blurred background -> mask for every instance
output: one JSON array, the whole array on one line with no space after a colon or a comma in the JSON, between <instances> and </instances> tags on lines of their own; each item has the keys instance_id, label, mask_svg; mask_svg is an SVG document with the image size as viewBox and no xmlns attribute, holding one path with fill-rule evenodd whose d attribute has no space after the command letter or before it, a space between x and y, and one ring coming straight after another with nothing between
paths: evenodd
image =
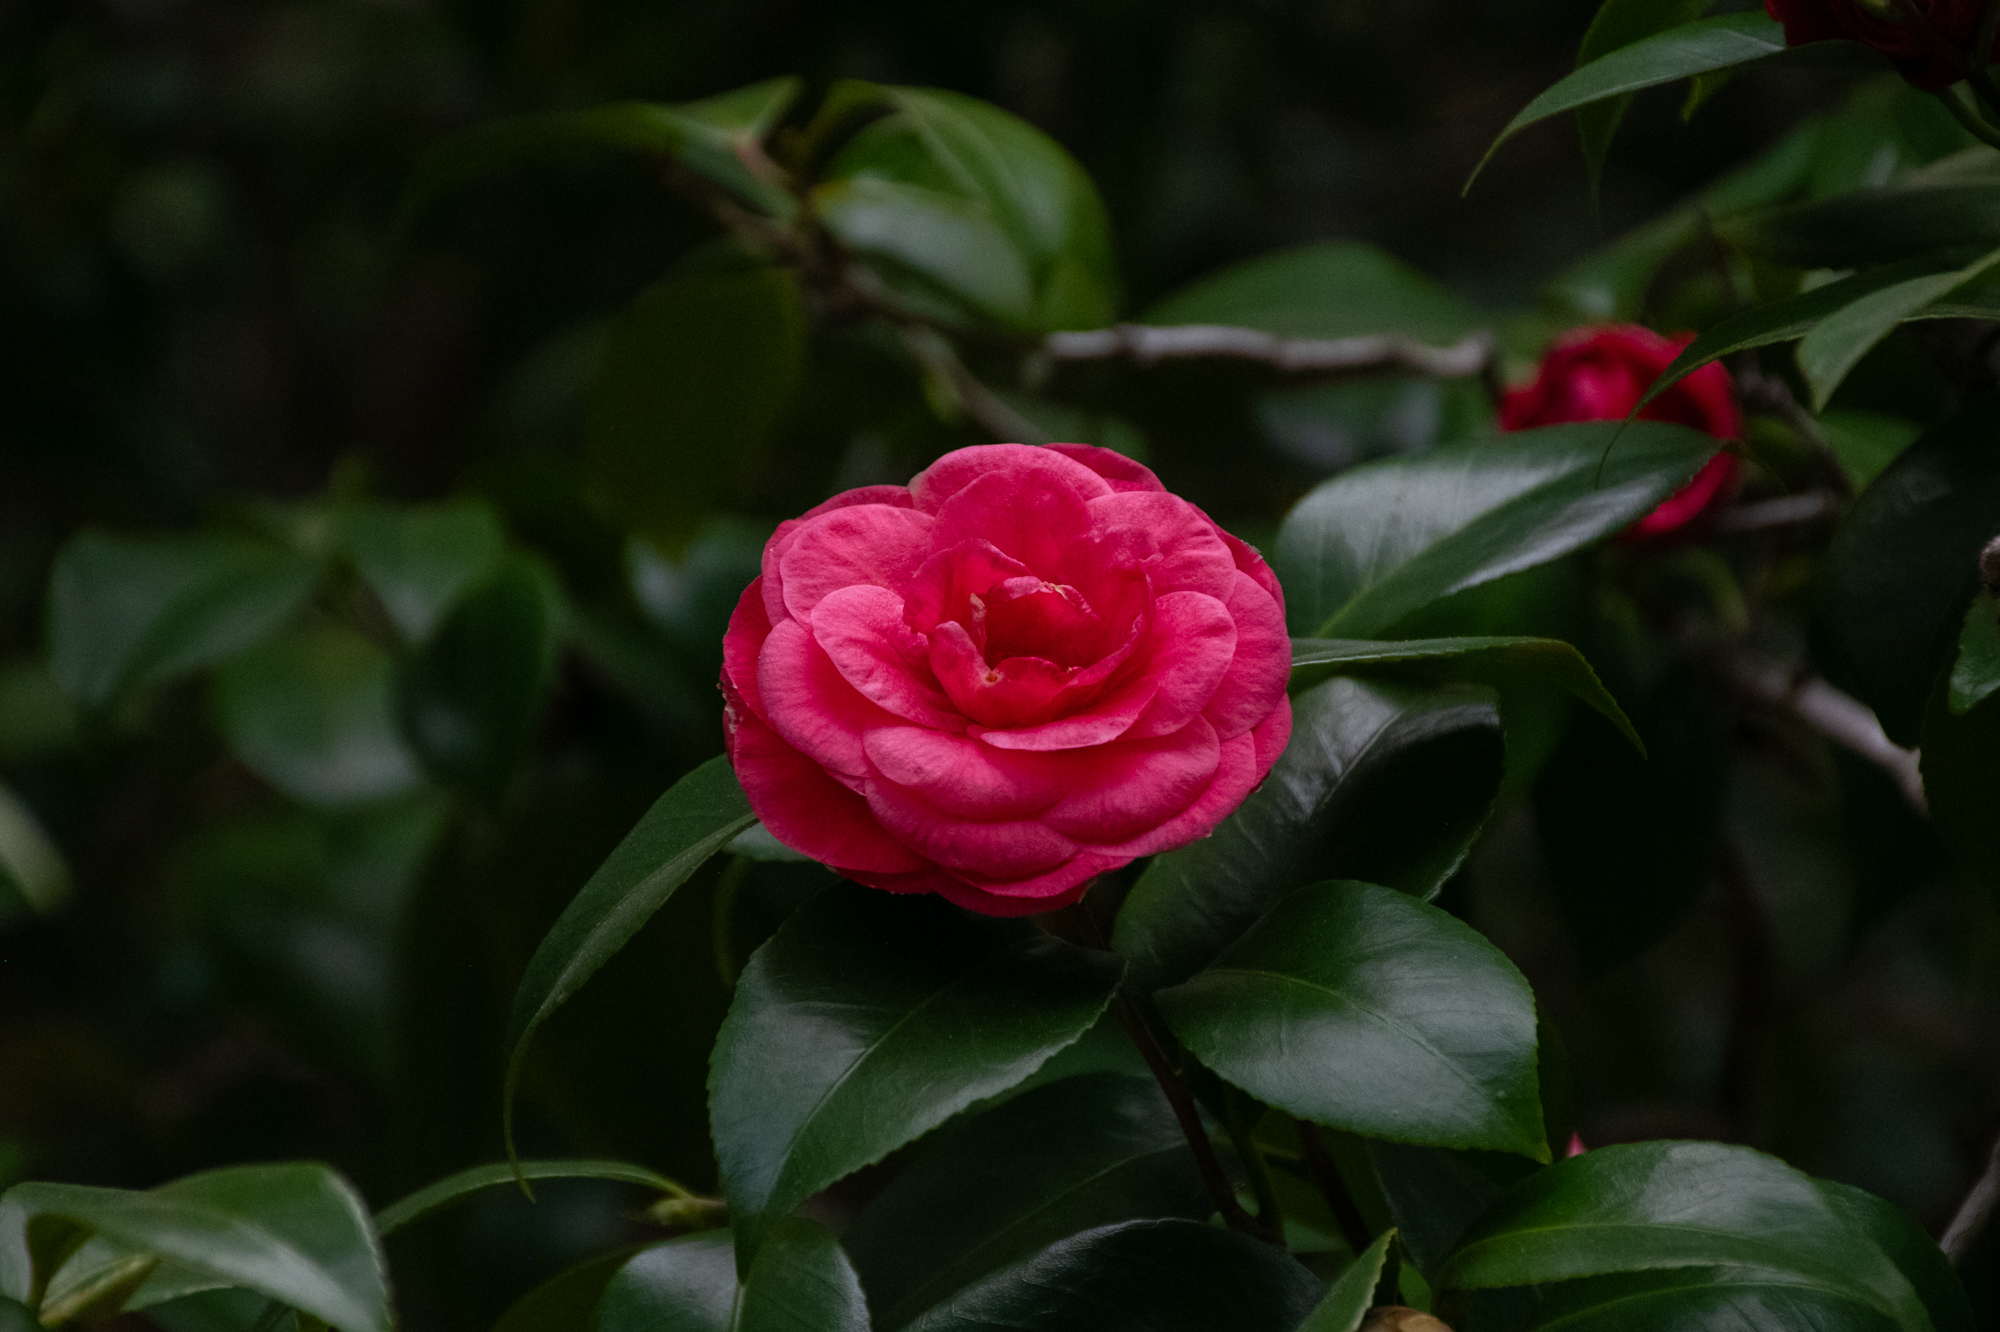
<instances>
[{"instance_id":1,"label":"blurred background","mask_svg":"<svg viewBox=\"0 0 2000 1332\"><path fill-rule=\"evenodd\" d=\"M1548 306L1548 280L1842 101L1851 79L1797 70L1735 80L1683 124L1678 90L1638 99L1594 199L1568 123L1524 135L1461 201L1465 177L1504 122L1573 64L1592 0L959 0L951 5L879 0L0 0L0 834L13 842L0 902L0 1185L29 1176L139 1188L209 1165L313 1156L349 1172L374 1204L499 1151L500 1026L523 963L561 907L669 781L722 748L715 674L723 625L772 525L844 486L903 479L943 451L990 438L866 331L824 329L768 451L691 543L664 550L629 534L580 478L586 391L611 321L718 226L632 155L577 150L418 196L425 161L455 135L503 117L631 98L680 102L795 73L812 99L841 77L950 88L997 102L1069 148L1105 196L1129 315L1234 262L1318 239L1368 241L1433 279L1457 307L1502 324L1517 370L1574 312ZM1657 844L1686 852L1686 900L1584 969L1577 942L1603 923L1566 907L1537 835L1592 799L1561 783L1603 738L1579 727L1534 793L1502 813L1447 899L1517 957L1565 1041L1586 1142L1697 1135L1749 1142L1903 1204L1936 1230L2000 1127L2000 923L1987 896L1960 881L1883 776L1674 676L1647 621L1625 625L1596 556L1557 567L1554 622L1644 697L1653 734L1681 737L1671 774L1620 789ZM309 626L259 655L80 714L46 668L51 561L84 528L139 537L221 527L311 546L330 501L426 502L474 495L565 606L559 631L494 601L419 663L396 660L382 606L352 577L322 588ZM524 1150L633 1158L707 1189L705 1060L739 960L824 871L759 861L718 900L714 865L546 1029L523 1093ZM1423 448L1486 419L1483 394L1390 377L1324 393L1193 367L1079 378L1038 408L1050 431L1141 452L1173 487L1256 541L1314 481L1372 455ZM414 765L390 730L374 738L372 775L343 786L287 763L286 671L464 680L493 664L492 641L529 661L512 737L473 766ZM497 1196L395 1241L403 1312L417 1327L484 1328L534 1280L631 1233L615 1186L545 1185L543 1206ZM1842 400L1884 449L1936 416L1955 390L1931 349L1901 337L1858 374ZM1725 551L1724 577L1761 569L1782 637L1812 550ZM1613 900L1645 869L1612 860L1590 867ZM1705 565L1660 574L1650 587L1710 577Z\"/></svg>"}]
</instances>

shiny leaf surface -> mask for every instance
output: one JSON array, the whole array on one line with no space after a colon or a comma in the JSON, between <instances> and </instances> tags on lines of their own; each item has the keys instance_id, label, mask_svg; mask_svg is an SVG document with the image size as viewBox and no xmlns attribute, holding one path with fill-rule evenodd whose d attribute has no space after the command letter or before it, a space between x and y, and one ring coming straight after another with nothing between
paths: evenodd
<instances>
[{"instance_id":1,"label":"shiny leaf surface","mask_svg":"<svg viewBox=\"0 0 2000 1332\"><path fill-rule=\"evenodd\" d=\"M501 556L505 536L497 514L482 500L464 498L433 505L400 507L381 504L355 504L338 514L337 525L342 548L406 640L424 642L460 598L490 573Z\"/></svg>"},{"instance_id":2,"label":"shiny leaf surface","mask_svg":"<svg viewBox=\"0 0 2000 1332\"><path fill-rule=\"evenodd\" d=\"M799 1219L787 1219L775 1227L739 1287L728 1232L711 1232L658 1245L630 1258L607 1285L591 1325L593 1332L869 1332L870 1321L862 1290L836 1238L821 1227Z\"/></svg>"},{"instance_id":3,"label":"shiny leaf surface","mask_svg":"<svg viewBox=\"0 0 2000 1332\"><path fill-rule=\"evenodd\" d=\"M1297 1332L1357 1332L1373 1301L1373 1296L1387 1257L1388 1247L1397 1233L1392 1229L1384 1232L1342 1272Z\"/></svg>"},{"instance_id":4,"label":"shiny leaf surface","mask_svg":"<svg viewBox=\"0 0 2000 1332\"><path fill-rule=\"evenodd\" d=\"M1289 338L1331 339L1397 332L1435 345L1452 343L1482 328L1481 315L1433 280L1375 247L1353 242L1322 242L1272 253L1226 268L1170 295L1146 311L1142 322L1154 325L1208 324L1247 327Z\"/></svg>"},{"instance_id":5,"label":"shiny leaf surface","mask_svg":"<svg viewBox=\"0 0 2000 1332\"><path fill-rule=\"evenodd\" d=\"M592 1160L537 1160L514 1164L496 1163L469 1168L426 1187L381 1210L373 1219L378 1233L383 1237L486 1189L513 1186L520 1180L591 1178L624 1182L670 1194L685 1194L685 1190L667 1178L638 1165L614 1161Z\"/></svg>"}]
</instances>

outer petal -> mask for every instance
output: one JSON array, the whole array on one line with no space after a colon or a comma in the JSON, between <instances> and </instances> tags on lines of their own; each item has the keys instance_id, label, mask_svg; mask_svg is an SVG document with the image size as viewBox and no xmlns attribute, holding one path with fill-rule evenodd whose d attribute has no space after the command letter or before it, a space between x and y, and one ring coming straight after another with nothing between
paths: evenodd
<instances>
[{"instance_id":1,"label":"outer petal","mask_svg":"<svg viewBox=\"0 0 2000 1332\"><path fill-rule=\"evenodd\" d=\"M997 902L1037 903L1032 911L1049 911L1077 900L1090 879L1128 863L1132 857L1119 857L1086 850L1046 873L1025 879L1005 880L969 873L956 876L971 889ZM1025 910L990 911L994 914L1031 914ZM974 910L990 910L967 902Z\"/></svg>"},{"instance_id":2,"label":"outer petal","mask_svg":"<svg viewBox=\"0 0 2000 1332\"><path fill-rule=\"evenodd\" d=\"M989 472L973 479L944 502L937 512L934 542L938 550L965 542L986 541L1008 556L1025 564L1030 572L1057 581L1069 550L1086 538L1093 524L1086 502L1063 480L1042 469L1017 473Z\"/></svg>"},{"instance_id":3,"label":"outer petal","mask_svg":"<svg viewBox=\"0 0 2000 1332\"><path fill-rule=\"evenodd\" d=\"M1734 483L1740 472L1740 462L1732 453L1718 453L1705 464L1688 485L1664 502L1622 534L1629 537L1655 537L1676 531L1702 516Z\"/></svg>"},{"instance_id":4,"label":"outer petal","mask_svg":"<svg viewBox=\"0 0 2000 1332\"><path fill-rule=\"evenodd\" d=\"M814 606L832 591L858 584L874 585L900 592L929 554L932 519L913 510L881 505L848 506L814 518L793 533L779 561L784 605L792 617L809 620Z\"/></svg>"},{"instance_id":5,"label":"outer petal","mask_svg":"<svg viewBox=\"0 0 2000 1332\"><path fill-rule=\"evenodd\" d=\"M1053 443L1045 446L1046 450L1059 453L1089 468L1105 480L1114 491L1164 491L1165 487L1148 467L1112 450L1083 444Z\"/></svg>"},{"instance_id":6,"label":"outer petal","mask_svg":"<svg viewBox=\"0 0 2000 1332\"><path fill-rule=\"evenodd\" d=\"M1221 820L1234 811L1257 785L1264 772L1258 765L1257 744L1252 734L1245 734L1222 743L1216 774L1208 786L1183 812L1152 830L1115 845L1092 845L1089 849L1107 855L1134 857L1165 852L1210 834Z\"/></svg>"},{"instance_id":7,"label":"outer petal","mask_svg":"<svg viewBox=\"0 0 2000 1332\"><path fill-rule=\"evenodd\" d=\"M1103 744L1124 735L1147 709L1159 690L1159 682L1149 674L1135 671L1078 714L1036 725L1013 728L970 726L967 733L985 744L1004 749L1045 751L1066 750Z\"/></svg>"},{"instance_id":8,"label":"outer petal","mask_svg":"<svg viewBox=\"0 0 2000 1332\"><path fill-rule=\"evenodd\" d=\"M1052 827L1084 843L1114 843L1138 837L1168 822L1192 804L1212 783L1220 764L1221 744L1212 725L1198 716L1178 733L1149 741L1122 741L1062 756L1070 761L1073 782L1071 793L1041 816Z\"/></svg>"},{"instance_id":9,"label":"outer petal","mask_svg":"<svg viewBox=\"0 0 2000 1332\"><path fill-rule=\"evenodd\" d=\"M1069 882L1068 887L1047 895L1006 896L987 890L954 876L945 875L949 882L933 890L961 908L996 917L1020 917L1047 913L1073 904L1082 898L1095 875L1127 862L1080 856L1045 878L1051 883Z\"/></svg>"},{"instance_id":10,"label":"outer petal","mask_svg":"<svg viewBox=\"0 0 2000 1332\"><path fill-rule=\"evenodd\" d=\"M1219 598L1227 597L1236 571L1235 559L1213 523L1190 503L1163 492L1129 491L1093 500L1089 506L1092 524L1098 529L1130 528L1151 533L1159 552L1143 565L1156 595L1177 591L1195 591Z\"/></svg>"},{"instance_id":11,"label":"outer petal","mask_svg":"<svg viewBox=\"0 0 2000 1332\"><path fill-rule=\"evenodd\" d=\"M1061 756L1003 751L960 737L917 726L895 726L871 730L864 738L864 750L878 777L918 793L948 816L989 820L1016 819L1042 810L1063 798L1073 784L1070 766Z\"/></svg>"},{"instance_id":12,"label":"outer petal","mask_svg":"<svg viewBox=\"0 0 2000 1332\"><path fill-rule=\"evenodd\" d=\"M1240 573L1226 604L1237 631L1236 651L1228 669L1202 711L1225 740L1255 727L1286 694L1291 668L1291 647L1282 609L1249 575Z\"/></svg>"},{"instance_id":13,"label":"outer petal","mask_svg":"<svg viewBox=\"0 0 2000 1332\"><path fill-rule=\"evenodd\" d=\"M916 852L952 871L971 871L1004 879L1027 878L1048 872L1072 857L1078 849L1074 842L1036 820L982 821L953 817L912 790L880 778L871 778L865 786L869 807L892 836Z\"/></svg>"},{"instance_id":14,"label":"outer petal","mask_svg":"<svg viewBox=\"0 0 2000 1332\"><path fill-rule=\"evenodd\" d=\"M787 846L844 871L902 874L923 868L925 860L890 836L880 825L861 796L837 782L809 758L792 747L753 714L734 719L731 749L732 764L752 807L772 835Z\"/></svg>"},{"instance_id":15,"label":"outer petal","mask_svg":"<svg viewBox=\"0 0 2000 1332\"><path fill-rule=\"evenodd\" d=\"M845 680L866 698L899 717L927 726L962 732L967 722L935 685L929 664L929 646L923 636L911 631L904 622L904 602L894 592L872 585L853 585L828 594L814 609L811 634Z\"/></svg>"},{"instance_id":16,"label":"outer petal","mask_svg":"<svg viewBox=\"0 0 2000 1332\"><path fill-rule=\"evenodd\" d=\"M1158 689L1149 707L1126 734L1134 740L1175 733L1203 710L1227 673L1237 651L1237 626L1224 602L1197 592L1177 592L1158 598L1155 604L1154 652L1150 659L1136 658L1133 671L1155 681Z\"/></svg>"},{"instance_id":17,"label":"outer petal","mask_svg":"<svg viewBox=\"0 0 2000 1332\"><path fill-rule=\"evenodd\" d=\"M1283 590L1275 574L1258 551L1247 543L1218 527L1218 534L1230 550L1239 571L1248 575L1273 598L1282 613L1285 605Z\"/></svg>"},{"instance_id":18,"label":"outer petal","mask_svg":"<svg viewBox=\"0 0 2000 1332\"><path fill-rule=\"evenodd\" d=\"M866 504L876 504L899 508L911 508L913 503L907 487L879 485L857 488L835 495L798 518L780 523L765 547L761 565L764 584L764 595L769 616L773 623L785 616L780 565L783 556L800 529L817 517L840 508Z\"/></svg>"},{"instance_id":19,"label":"outer petal","mask_svg":"<svg viewBox=\"0 0 2000 1332\"><path fill-rule=\"evenodd\" d=\"M1258 781L1263 779L1287 746L1293 726L1293 710L1288 696L1281 696L1276 707L1251 733L1255 746Z\"/></svg>"},{"instance_id":20,"label":"outer petal","mask_svg":"<svg viewBox=\"0 0 2000 1332\"><path fill-rule=\"evenodd\" d=\"M760 651L771 630L771 622L764 603L761 577L752 581L740 596L725 634L722 674L726 692L731 688L747 707L761 718L765 715L757 684L757 662Z\"/></svg>"},{"instance_id":21,"label":"outer petal","mask_svg":"<svg viewBox=\"0 0 2000 1332\"><path fill-rule=\"evenodd\" d=\"M983 475L998 471L1015 477L1038 472L1057 480L1084 501L1109 492L1112 486L1090 467L1051 449L1015 444L968 447L946 454L910 481L909 490L917 507L926 513L938 514L948 500Z\"/></svg>"},{"instance_id":22,"label":"outer petal","mask_svg":"<svg viewBox=\"0 0 2000 1332\"><path fill-rule=\"evenodd\" d=\"M875 727L901 724L901 720L867 700L845 680L805 627L792 619L775 626L759 658L758 684L770 726L788 743L857 791L869 773L862 746L862 734Z\"/></svg>"}]
</instances>

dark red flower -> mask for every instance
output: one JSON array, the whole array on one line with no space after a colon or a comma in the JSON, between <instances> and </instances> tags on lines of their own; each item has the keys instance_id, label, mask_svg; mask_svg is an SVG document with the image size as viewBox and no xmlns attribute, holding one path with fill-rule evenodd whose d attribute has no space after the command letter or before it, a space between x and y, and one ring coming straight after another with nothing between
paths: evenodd
<instances>
[{"instance_id":1,"label":"dark red flower","mask_svg":"<svg viewBox=\"0 0 2000 1332\"><path fill-rule=\"evenodd\" d=\"M1672 340L1640 326L1620 325L1576 330L1558 340L1545 355L1533 382L1506 393L1500 406L1501 428L1510 430L1582 421L1622 419L1638 404L1651 384L1691 339L1691 335ZM1728 375L1720 365L1712 363L1687 376L1640 412L1640 418L1687 425L1724 440L1741 437L1742 419ZM1632 527L1626 535L1647 538L1673 532L1692 522L1732 488L1741 467L1735 456L1725 452L1714 456L1685 487Z\"/></svg>"},{"instance_id":2,"label":"dark red flower","mask_svg":"<svg viewBox=\"0 0 2000 1332\"><path fill-rule=\"evenodd\" d=\"M1916 87L1935 91L1965 78L1967 59L1976 40L1984 0L1913 0L1917 14L1910 14L1899 0L1765 0L1768 14L1785 25L1787 45L1797 46L1816 41L1845 38L1871 46L1891 60Z\"/></svg>"}]
</instances>

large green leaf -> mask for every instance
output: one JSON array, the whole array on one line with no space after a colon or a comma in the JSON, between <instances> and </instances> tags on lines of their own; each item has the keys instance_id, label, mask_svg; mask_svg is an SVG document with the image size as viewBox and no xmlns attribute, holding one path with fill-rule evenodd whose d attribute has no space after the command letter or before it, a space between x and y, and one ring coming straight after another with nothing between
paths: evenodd
<instances>
[{"instance_id":1,"label":"large green leaf","mask_svg":"<svg viewBox=\"0 0 2000 1332\"><path fill-rule=\"evenodd\" d=\"M1157 993L1154 1000L1176 1036L1201 1063L1264 1102L1306 1120L1370 1137L1444 1147L1508 1151L1547 1161L1537 1080L1535 1005L1528 984L1511 962L1475 930L1437 908L1389 888L1352 882L1328 882L1293 892L1192 980Z\"/></svg>"},{"instance_id":2,"label":"large green leaf","mask_svg":"<svg viewBox=\"0 0 2000 1332\"><path fill-rule=\"evenodd\" d=\"M0 1292L34 1307L64 1260L88 1257L78 1247L92 1235L123 1251L118 1261L154 1257L183 1270L204 1285L241 1286L306 1313L344 1332L387 1332L392 1323L382 1257L362 1200L344 1180L323 1165L304 1163L226 1168L191 1176L147 1192L37 1183L19 1184L0 1197ZM187 1293L185 1281L171 1295Z\"/></svg>"},{"instance_id":3,"label":"large green leaf","mask_svg":"<svg viewBox=\"0 0 2000 1332\"><path fill-rule=\"evenodd\" d=\"M1302 1266L1269 1245L1223 1229L1184 1220L1132 1222L1085 1232L1063 1241L960 1292L907 1326L907 1332L995 1332L1032 1328L1036 1332L1174 1332L1179 1329L1226 1329L1230 1332L1293 1332L1322 1295L1323 1285Z\"/></svg>"},{"instance_id":4,"label":"large green leaf","mask_svg":"<svg viewBox=\"0 0 2000 1332\"><path fill-rule=\"evenodd\" d=\"M1964 1285L1939 1245L1909 1213L1861 1189L1822 1179L1815 1186L1858 1229L1878 1246L1905 1276L1929 1312L1936 1332L1972 1332L1974 1318Z\"/></svg>"},{"instance_id":5,"label":"large green leaf","mask_svg":"<svg viewBox=\"0 0 2000 1332\"><path fill-rule=\"evenodd\" d=\"M1860 190L1830 198L1749 212L1716 224L1723 238L1755 255L1792 267L1851 269L1959 246L1989 247L2000 240L2000 181L1963 184L1923 184Z\"/></svg>"},{"instance_id":6,"label":"large green leaf","mask_svg":"<svg viewBox=\"0 0 2000 1332\"><path fill-rule=\"evenodd\" d=\"M612 515L678 555L757 459L788 405L805 361L806 323L798 284L791 271L770 265L747 265L673 274L641 293L611 328L590 384L585 413L583 455L589 487Z\"/></svg>"},{"instance_id":7,"label":"large green leaf","mask_svg":"<svg viewBox=\"0 0 2000 1332\"><path fill-rule=\"evenodd\" d=\"M461 597L491 572L503 552L504 533L497 515L483 500L467 497L433 505L403 506L359 502L339 512L336 526L345 552L406 640L423 643Z\"/></svg>"},{"instance_id":8,"label":"large green leaf","mask_svg":"<svg viewBox=\"0 0 2000 1332\"><path fill-rule=\"evenodd\" d=\"M1750 1148L1683 1141L1603 1147L1557 1164L1516 1186L1474 1226L1440 1276L1444 1284L1464 1288L1521 1286L1622 1272L1727 1266L1787 1274L1830 1297L1870 1308L1907 1332L1930 1332L1932 1321L1910 1282L1870 1237L1803 1174Z\"/></svg>"},{"instance_id":9,"label":"large green leaf","mask_svg":"<svg viewBox=\"0 0 2000 1332\"><path fill-rule=\"evenodd\" d=\"M792 1217L774 1227L739 1286L729 1232L711 1232L654 1246L630 1258L607 1285L591 1322L591 1332L869 1332L870 1321L862 1290L836 1238L820 1226Z\"/></svg>"},{"instance_id":10,"label":"large green leaf","mask_svg":"<svg viewBox=\"0 0 2000 1332\"><path fill-rule=\"evenodd\" d=\"M1518 1154L1477 1151L1461 1151L1374 1140L1365 1144L1365 1152L1404 1249L1433 1283L1468 1227L1511 1187L1533 1174L1539 1166ZM1543 1087L1546 1096L1555 1088Z\"/></svg>"},{"instance_id":11,"label":"large green leaf","mask_svg":"<svg viewBox=\"0 0 2000 1332\"><path fill-rule=\"evenodd\" d=\"M1025 924L972 917L934 898L897 896L840 884L802 907L752 957L740 979L711 1062L710 1102L713 1133L742 1263L746 1268L773 1225L806 1198L926 1132L975 1102L1014 1086L1090 1027L1104 1011L1123 969L1115 958L1066 944Z\"/></svg>"},{"instance_id":12,"label":"large green leaf","mask_svg":"<svg viewBox=\"0 0 2000 1332\"><path fill-rule=\"evenodd\" d=\"M409 1195L377 1213L374 1222L378 1233L383 1237L486 1189L514 1185L521 1180L589 1178L628 1183L670 1194L685 1196L687 1191L673 1181L646 1168L625 1162L598 1160L539 1160L476 1166L457 1173Z\"/></svg>"},{"instance_id":13,"label":"large green leaf","mask_svg":"<svg viewBox=\"0 0 2000 1332\"><path fill-rule=\"evenodd\" d=\"M626 1262L640 1251L640 1246L629 1246L592 1258L566 1270L535 1287L512 1304L493 1327L492 1332L588 1332L604 1291ZM167 1332L182 1332L170 1327Z\"/></svg>"},{"instance_id":14,"label":"large green leaf","mask_svg":"<svg viewBox=\"0 0 2000 1332\"><path fill-rule=\"evenodd\" d=\"M1287 338L1332 339L1398 332L1428 343L1447 344L1463 338L1485 326L1480 314L1436 282L1371 245L1328 241L1275 252L1226 268L1168 296L1145 312L1142 322L1153 325L1226 325L1252 328Z\"/></svg>"},{"instance_id":15,"label":"large green leaf","mask_svg":"<svg viewBox=\"0 0 2000 1332\"><path fill-rule=\"evenodd\" d=\"M486 581L466 595L427 644L404 663L399 701L404 734L433 776L491 805L499 805L518 769L531 752L545 694L552 682L558 642L559 591L552 574L534 557L516 553L504 560Z\"/></svg>"},{"instance_id":16,"label":"large green leaf","mask_svg":"<svg viewBox=\"0 0 2000 1332\"><path fill-rule=\"evenodd\" d=\"M995 1109L948 1126L891 1185L858 1215L843 1238L882 1324L893 1329L978 1278L1082 1230L1129 1220L1168 1217L1205 1220L1213 1209L1178 1122L1155 1083L1115 1073L1093 1073L1065 1079L1023 1093Z\"/></svg>"},{"instance_id":17,"label":"large green leaf","mask_svg":"<svg viewBox=\"0 0 2000 1332\"><path fill-rule=\"evenodd\" d=\"M1357 1332L1373 1300L1373 1295L1387 1258L1388 1247L1397 1233L1392 1229L1385 1231L1343 1271L1297 1332Z\"/></svg>"},{"instance_id":18,"label":"large green leaf","mask_svg":"<svg viewBox=\"0 0 2000 1332\"><path fill-rule=\"evenodd\" d=\"M1523 1332L1685 1332L1689 1329L1728 1328L1744 1332L1890 1332L1897 1325L1879 1312L1808 1277L1789 1272L1747 1267L1678 1267L1594 1277L1539 1287L1540 1300Z\"/></svg>"},{"instance_id":19,"label":"large green leaf","mask_svg":"<svg viewBox=\"0 0 2000 1332\"><path fill-rule=\"evenodd\" d=\"M1815 325L1801 340L1795 356L1809 386L1813 410L1821 410L1860 359L1902 322L1919 316L1926 310L1986 278L2000 261L2000 250L1986 252L1963 267L1941 273L1910 278L1864 295Z\"/></svg>"},{"instance_id":20,"label":"large green leaf","mask_svg":"<svg viewBox=\"0 0 2000 1332\"><path fill-rule=\"evenodd\" d=\"M1909 748L1918 743L1924 706L1958 636L1964 602L1976 582L1978 551L2000 528L2000 452L1992 444L2000 428L2000 394L1977 399L1920 438L1863 492L1837 531L1822 568L1816 609L1832 675L1875 710L1890 738Z\"/></svg>"},{"instance_id":21,"label":"large green leaf","mask_svg":"<svg viewBox=\"0 0 2000 1332\"><path fill-rule=\"evenodd\" d=\"M756 821L726 758L716 757L687 774L666 791L579 891L532 955L510 1008L505 1046L509 1054L503 1088L503 1123L510 1157L513 1151L512 1102L534 1030L626 943L700 866Z\"/></svg>"},{"instance_id":22,"label":"large green leaf","mask_svg":"<svg viewBox=\"0 0 2000 1332\"><path fill-rule=\"evenodd\" d=\"M1263 783L1210 837L1155 858L1119 911L1113 945L1130 963L1132 984L1143 991L1185 980L1215 957L1290 890L1333 874L1364 878L1425 896L1434 893L1460 864L1491 808L1504 763L1494 694L1476 686L1425 689L1338 677L1296 697L1292 739Z\"/></svg>"},{"instance_id":23,"label":"large green leaf","mask_svg":"<svg viewBox=\"0 0 2000 1332\"><path fill-rule=\"evenodd\" d=\"M129 538L89 530L72 537L57 553L49 585L49 652L51 673L66 692L85 707L104 708L125 692L211 665L267 637L298 611L311 592L317 568L311 559L267 541L225 534L199 534L158 538Z\"/></svg>"},{"instance_id":24,"label":"large green leaf","mask_svg":"<svg viewBox=\"0 0 2000 1332\"><path fill-rule=\"evenodd\" d=\"M1714 0L1604 0L1580 46L1575 64L1581 69L1614 52L1700 18L1712 5ZM1600 177L1604 159L1629 106L1631 93L1579 107L1576 114L1587 168L1594 187Z\"/></svg>"},{"instance_id":25,"label":"large green leaf","mask_svg":"<svg viewBox=\"0 0 2000 1332\"><path fill-rule=\"evenodd\" d=\"M321 624L295 630L252 648L229 662L218 676L215 693L216 720L237 756L275 787L308 804L331 808L369 802L408 792L422 779L418 766L400 732L395 715L393 666L386 652L359 634L340 626Z\"/></svg>"},{"instance_id":26,"label":"large green leaf","mask_svg":"<svg viewBox=\"0 0 2000 1332\"><path fill-rule=\"evenodd\" d=\"M1544 563L1625 528L1683 486L1720 445L1715 439L1687 427L1639 421L1581 423L1524 431L1414 457L1386 459L1338 475L1311 491L1286 517L1269 557L1286 590L1289 622L1299 636L1377 638L1404 617L1443 597Z\"/></svg>"},{"instance_id":27,"label":"large green leaf","mask_svg":"<svg viewBox=\"0 0 2000 1332\"><path fill-rule=\"evenodd\" d=\"M1963 714L2000 689L2000 605L1992 596L1983 593L1973 599L1959 637L1958 650L1950 678L1949 707L1954 714Z\"/></svg>"}]
</instances>

